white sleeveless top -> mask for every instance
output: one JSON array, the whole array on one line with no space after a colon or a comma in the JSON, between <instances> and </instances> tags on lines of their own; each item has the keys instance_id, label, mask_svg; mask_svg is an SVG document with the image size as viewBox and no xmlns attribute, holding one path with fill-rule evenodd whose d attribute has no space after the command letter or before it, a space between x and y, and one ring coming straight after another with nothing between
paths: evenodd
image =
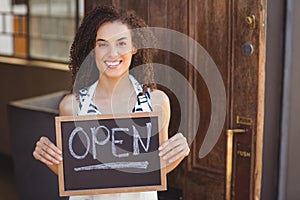
<instances>
[{"instance_id":1,"label":"white sleeveless top","mask_svg":"<svg viewBox=\"0 0 300 200\"><path fill-rule=\"evenodd\" d=\"M71 196L68 200L157 200L157 191L151 191L149 192L139 192L123 193L109 194L105 194L86 196ZM83 115L102 114L95 105L92 100L98 81L97 81L87 89L83 89L79 91L79 104L78 115ZM144 94L141 86L133 76L129 75L129 77L133 85L136 92L137 97L137 101L134 108L133 108L132 112L151 112L152 108L150 98L150 92L148 91Z\"/></svg>"}]
</instances>

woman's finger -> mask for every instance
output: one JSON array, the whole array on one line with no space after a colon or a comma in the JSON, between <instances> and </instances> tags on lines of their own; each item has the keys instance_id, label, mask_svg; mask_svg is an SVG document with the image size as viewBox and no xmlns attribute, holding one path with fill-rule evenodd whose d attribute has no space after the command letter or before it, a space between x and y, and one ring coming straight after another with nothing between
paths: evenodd
<instances>
[{"instance_id":1,"label":"woman's finger","mask_svg":"<svg viewBox=\"0 0 300 200\"><path fill-rule=\"evenodd\" d=\"M47 145L47 143L43 145L40 145L40 147L42 150L43 151L50 155L51 157L55 158L59 161L63 160L62 159L61 153L60 153L55 149L57 148L53 148L53 146L51 147L49 143Z\"/></svg>"},{"instance_id":2,"label":"woman's finger","mask_svg":"<svg viewBox=\"0 0 300 200\"><path fill-rule=\"evenodd\" d=\"M187 146L188 147L186 139L181 133L179 133L175 135L160 146L159 149L160 151L159 156L163 156L169 152L170 151L171 151L178 146L183 144Z\"/></svg>"},{"instance_id":3,"label":"woman's finger","mask_svg":"<svg viewBox=\"0 0 300 200\"><path fill-rule=\"evenodd\" d=\"M163 156L162 157L164 156L171 151L181 144L181 141L179 140L175 140L173 141L168 143L168 145L167 145L163 148L161 150L159 154L159 156Z\"/></svg>"},{"instance_id":4,"label":"woman's finger","mask_svg":"<svg viewBox=\"0 0 300 200\"><path fill-rule=\"evenodd\" d=\"M184 152L185 148L185 146L183 145L179 145L177 146L170 151L161 157L166 161L172 159L173 157L181 153L182 152Z\"/></svg>"},{"instance_id":5,"label":"woman's finger","mask_svg":"<svg viewBox=\"0 0 300 200\"><path fill-rule=\"evenodd\" d=\"M50 156L53 158L55 158L55 160L60 161L62 160L62 158L61 154L56 153L53 149L48 146L47 147L46 145L42 147L42 149L45 154L45 156L49 157Z\"/></svg>"},{"instance_id":6,"label":"woman's finger","mask_svg":"<svg viewBox=\"0 0 300 200\"><path fill-rule=\"evenodd\" d=\"M172 163L181 158L186 156L185 153L186 155L185 151L180 151L180 152L173 156L173 157L166 161L168 163Z\"/></svg>"},{"instance_id":7,"label":"woman's finger","mask_svg":"<svg viewBox=\"0 0 300 200\"><path fill-rule=\"evenodd\" d=\"M36 147L35 152L34 150L33 155L37 161L38 160L39 160L44 163L49 165L58 164L59 164L60 161L57 160L50 155L46 152L41 149L42 148Z\"/></svg>"},{"instance_id":8,"label":"woman's finger","mask_svg":"<svg viewBox=\"0 0 300 200\"><path fill-rule=\"evenodd\" d=\"M178 135L174 136L161 146L159 156L161 156L164 161L165 161L167 165L170 165L172 163L177 161L178 160L182 159L188 155L190 151L186 138L181 134L176 134Z\"/></svg>"},{"instance_id":9,"label":"woman's finger","mask_svg":"<svg viewBox=\"0 0 300 200\"><path fill-rule=\"evenodd\" d=\"M43 136L44 137L41 137L40 141L44 144L51 148L52 150L59 154L61 154L62 153L60 149L51 142L48 138Z\"/></svg>"},{"instance_id":10,"label":"woman's finger","mask_svg":"<svg viewBox=\"0 0 300 200\"><path fill-rule=\"evenodd\" d=\"M40 161L47 165L53 165L53 163L49 161L44 158L38 153L35 151L34 150L33 155L35 159Z\"/></svg>"},{"instance_id":11,"label":"woman's finger","mask_svg":"<svg viewBox=\"0 0 300 200\"><path fill-rule=\"evenodd\" d=\"M169 144L173 142L182 136L179 136L183 134L179 133L178 133L176 134L172 137L163 143L159 148L159 150L161 150L169 146Z\"/></svg>"},{"instance_id":12,"label":"woman's finger","mask_svg":"<svg viewBox=\"0 0 300 200\"><path fill-rule=\"evenodd\" d=\"M33 155L36 159L41 161L48 165L51 164L59 164L59 163L62 159L61 153L60 149L55 146L49 139L45 137L41 137L39 141L36 143L36 147L33 153Z\"/></svg>"}]
</instances>

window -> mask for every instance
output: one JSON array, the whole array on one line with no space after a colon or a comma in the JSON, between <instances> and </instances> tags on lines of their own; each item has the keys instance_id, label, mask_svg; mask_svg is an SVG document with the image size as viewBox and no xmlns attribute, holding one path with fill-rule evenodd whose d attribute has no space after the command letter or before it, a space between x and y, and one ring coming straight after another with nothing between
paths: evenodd
<instances>
[{"instance_id":1,"label":"window","mask_svg":"<svg viewBox=\"0 0 300 200\"><path fill-rule=\"evenodd\" d=\"M27 44L26 40L27 34L27 26L26 21L27 9L25 5L19 4L12 5L11 0L2 0L0 8L0 54L14 56L27 56Z\"/></svg>"},{"instance_id":2,"label":"window","mask_svg":"<svg viewBox=\"0 0 300 200\"><path fill-rule=\"evenodd\" d=\"M8 56L29 58L36 59L64 62L68 61L69 53L69 49L71 44L80 20L83 18L84 10L84 0L13 0L1 0L0 13L0 54Z\"/></svg>"}]
</instances>

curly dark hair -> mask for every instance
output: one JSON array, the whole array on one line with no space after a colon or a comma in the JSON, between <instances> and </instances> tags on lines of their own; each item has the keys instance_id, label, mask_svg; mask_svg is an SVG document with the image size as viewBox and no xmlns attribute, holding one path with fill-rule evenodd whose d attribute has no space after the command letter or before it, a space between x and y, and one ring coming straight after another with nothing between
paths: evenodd
<instances>
[{"instance_id":1,"label":"curly dark hair","mask_svg":"<svg viewBox=\"0 0 300 200\"><path fill-rule=\"evenodd\" d=\"M72 73L73 87L73 92L77 93L78 90L89 86L99 78L99 73L95 63L94 52L94 47L95 47L97 31L102 24L109 22L119 21L127 25L130 30L135 29L132 31L132 37L133 45L137 46L145 44L150 41L154 42L155 40L153 34L148 31L138 31L148 26L147 25L144 20L137 16L134 11L128 11L112 6L98 6L85 16L77 32L70 50L70 62L69 67ZM138 74L136 78L142 83L144 92L149 88L152 90L157 87L154 80L154 75L152 61L155 50L147 48L138 49L137 47L137 53L133 55L130 69L138 66L142 67L142 72ZM80 68L80 75L78 73Z\"/></svg>"}]
</instances>

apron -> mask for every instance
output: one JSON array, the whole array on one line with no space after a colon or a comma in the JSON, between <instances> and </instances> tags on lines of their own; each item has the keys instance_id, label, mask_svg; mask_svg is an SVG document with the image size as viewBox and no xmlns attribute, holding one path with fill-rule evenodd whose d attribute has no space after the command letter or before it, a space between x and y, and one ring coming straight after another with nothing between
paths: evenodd
<instances>
[{"instance_id":1,"label":"apron","mask_svg":"<svg viewBox=\"0 0 300 200\"><path fill-rule=\"evenodd\" d=\"M151 191L149 192L137 192L125 193L107 194L103 194L87 196L70 196L69 200L157 200L157 191ZM83 115L102 114L96 107L92 100L98 81L93 84L87 89L83 89L79 91L79 108L78 115ZM132 112L151 112L152 110L150 98L150 92L148 91L144 94L141 86L133 76L129 75L129 77L133 85L136 92L137 97L137 101L134 108L133 108Z\"/></svg>"}]
</instances>

